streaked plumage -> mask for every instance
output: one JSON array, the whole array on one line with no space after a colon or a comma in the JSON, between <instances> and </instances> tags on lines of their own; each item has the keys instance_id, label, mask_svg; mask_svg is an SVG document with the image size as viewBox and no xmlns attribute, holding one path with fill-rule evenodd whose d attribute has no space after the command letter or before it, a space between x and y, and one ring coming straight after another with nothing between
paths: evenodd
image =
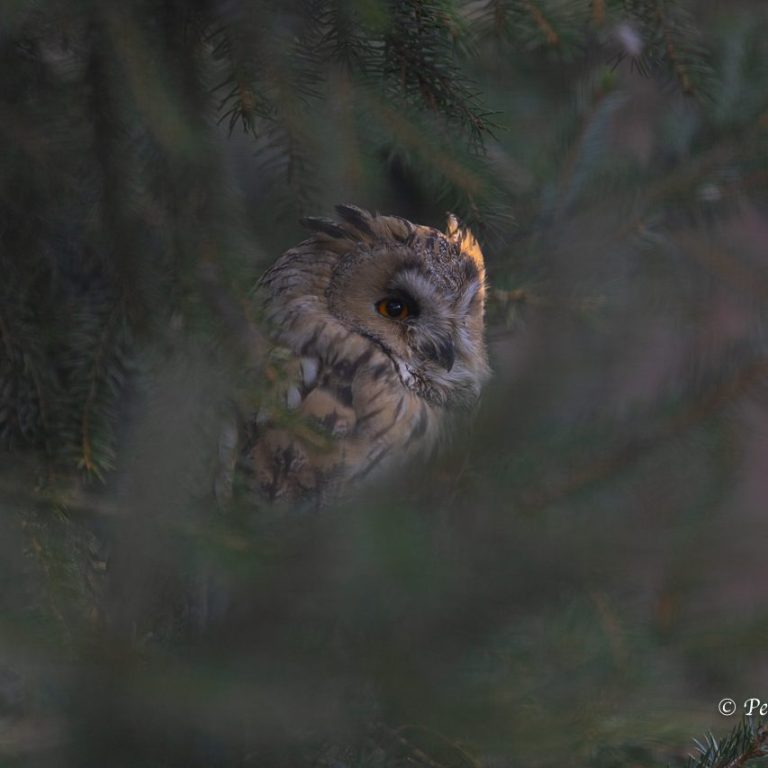
<instances>
[{"instance_id":1,"label":"streaked plumage","mask_svg":"<svg viewBox=\"0 0 768 768\"><path fill-rule=\"evenodd\" d=\"M261 277L258 294L275 348L269 368L273 383L270 397L247 425L242 459L252 486L270 500L325 496L386 466L434 446L450 410L474 402L489 372L483 339L484 269L481 251L474 237L451 216L446 234L398 217L373 215L353 206L337 206L342 221L314 218L303 221L314 235L286 253Z\"/></svg>"}]
</instances>

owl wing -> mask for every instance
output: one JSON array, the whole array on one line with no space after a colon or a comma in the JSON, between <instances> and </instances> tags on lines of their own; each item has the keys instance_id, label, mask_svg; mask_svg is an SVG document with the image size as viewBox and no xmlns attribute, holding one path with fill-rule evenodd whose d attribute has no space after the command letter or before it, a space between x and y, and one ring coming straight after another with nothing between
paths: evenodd
<instances>
[{"instance_id":1,"label":"owl wing","mask_svg":"<svg viewBox=\"0 0 768 768\"><path fill-rule=\"evenodd\" d=\"M293 500L309 496L320 498L337 494L342 486L370 475L374 471L411 455L415 450L435 441L438 421L427 404L402 386L395 367L389 358L364 337L344 331L345 336L333 341L331 355L306 355L287 364L290 373L278 376L277 397L272 396L267 412L261 410L258 416L246 425L245 466L251 487L270 501L281 499Z\"/></svg>"}]
</instances>

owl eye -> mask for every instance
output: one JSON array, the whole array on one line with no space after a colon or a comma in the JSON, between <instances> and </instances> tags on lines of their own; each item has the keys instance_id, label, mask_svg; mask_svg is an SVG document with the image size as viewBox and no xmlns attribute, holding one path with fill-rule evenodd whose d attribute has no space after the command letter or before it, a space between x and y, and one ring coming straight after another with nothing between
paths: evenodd
<instances>
[{"instance_id":1,"label":"owl eye","mask_svg":"<svg viewBox=\"0 0 768 768\"><path fill-rule=\"evenodd\" d=\"M405 299L399 298L387 298L377 302L376 307L377 311L384 317L395 320L404 320L409 317L416 314L415 307L413 303Z\"/></svg>"}]
</instances>

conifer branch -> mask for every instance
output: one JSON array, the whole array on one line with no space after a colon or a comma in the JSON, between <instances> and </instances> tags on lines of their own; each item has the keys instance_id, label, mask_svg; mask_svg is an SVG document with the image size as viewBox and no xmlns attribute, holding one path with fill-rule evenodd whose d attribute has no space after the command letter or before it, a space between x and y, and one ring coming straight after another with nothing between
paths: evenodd
<instances>
[{"instance_id":1,"label":"conifer branch","mask_svg":"<svg viewBox=\"0 0 768 768\"><path fill-rule=\"evenodd\" d=\"M750 718L744 718L731 732L718 741L710 731L706 734L703 742L694 739L699 755L689 757L687 768L741 768L754 760L764 758L768 753L768 724L763 720L754 720Z\"/></svg>"},{"instance_id":2,"label":"conifer branch","mask_svg":"<svg viewBox=\"0 0 768 768\"><path fill-rule=\"evenodd\" d=\"M523 5L541 32L548 45L554 47L560 45L560 38L556 31L540 9L533 0L523 0Z\"/></svg>"},{"instance_id":3,"label":"conifer branch","mask_svg":"<svg viewBox=\"0 0 768 768\"><path fill-rule=\"evenodd\" d=\"M768 359L758 359L746 363L732 374L715 383L708 391L696 398L690 406L683 408L671 417L656 424L644 433L632 437L613 451L586 464L561 482L549 484L546 490L536 491L526 494L522 507L526 512L542 509L584 490L630 466L657 447L690 430L748 393L768 376ZM697 765L693 768L711 768L705 765Z\"/></svg>"},{"instance_id":4,"label":"conifer branch","mask_svg":"<svg viewBox=\"0 0 768 768\"><path fill-rule=\"evenodd\" d=\"M99 386L103 375L104 360L111 349L112 335L112 326L118 317L118 311L117 306L110 314L101 333L98 337L92 360L89 365L89 385L83 408L81 420L81 456L79 464L88 474L99 474L98 463L94 460L93 441L93 412L97 398Z\"/></svg>"},{"instance_id":5,"label":"conifer branch","mask_svg":"<svg viewBox=\"0 0 768 768\"><path fill-rule=\"evenodd\" d=\"M52 585L54 581L52 573L52 565L53 561L36 534L26 522L21 520L21 528L28 538L29 544L29 549L42 572L45 580L46 601L49 610L59 624L66 637L71 638L70 628L54 594L52 590Z\"/></svg>"},{"instance_id":6,"label":"conifer branch","mask_svg":"<svg viewBox=\"0 0 768 768\"><path fill-rule=\"evenodd\" d=\"M638 27L643 39L643 49L641 53L631 52L632 67L644 75L657 75L668 71L678 83L682 92L692 96L708 96L712 72L709 62L710 54L699 41L699 35L691 15L683 0L672 2L661 0L630 0L626 3L628 20ZM625 58L627 51L622 51L614 58L618 62Z\"/></svg>"},{"instance_id":7,"label":"conifer branch","mask_svg":"<svg viewBox=\"0 0 768 768\"><path fill-rule=\"evenodd\" d=\"M507 23L507 8L504 0L488 0L485 7L485 10L490 9L493 22L492 26L496 36L500 36Z\"/></svg>"},{"instance_id":8,"label":"conifer branch","mask_svg":"<svg viewBox=\"0 0 768 768\"><path fill-rule=\"evenodd\" d=\"M684 93L691 95L696 92L687 69L680 56L675 42L673 39L671 28L663 9L660 0L654 0L655 14L659 27L662 32L668 59L680 83L682 89Z\"/></svg>"},{"instance_id":9,"label":"conifer branch","mask_svg":"<svg viewBox=\"0 0 768 768\"><path fill-rule=\"evenodd\" d=\"M605 0L592 0L592 19L595 26L600 27L605 23L606 13Z\"/></svg>"},{"instance_id":10,"label":"conifer branch","mask_svg":"<svg viewBox=\"0 0 768 768\"><path fill-rule=\"evenodd\" d=\"M383 722L379 722L373 725L375 731L385 736L387 740L401 751L405 753L408 763L427 768L448 768L448 766L467 766L471 768L479 768L478 762L466 750L443 736L428 729L415 726L401 726L395 729ZM428 754L424 747L420 746L404 734L408 731L419 731L423 731L434 737L452 753L452 758L449 763L438 761L435 756ZM456 756L460 762L455 761Z\"/></svg>"}]
</instances>

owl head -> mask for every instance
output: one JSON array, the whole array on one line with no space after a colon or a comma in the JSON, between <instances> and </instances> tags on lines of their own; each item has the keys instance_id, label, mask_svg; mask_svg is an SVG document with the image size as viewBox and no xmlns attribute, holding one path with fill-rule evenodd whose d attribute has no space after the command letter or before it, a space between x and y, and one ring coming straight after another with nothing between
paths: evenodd
<instances>
[{"instance_id":1,"label":"owl head","mask_svg":"<svg viewBox=\"0 0 768 768\"><path fill-rule=\"evenodd\" d=\"M366 337L379 346L391 359L404 385L434 405L455 406L474 402L490 372L483 338L484 324L485 276L482 254L476 239L450 214L445 234L429 227L419 226L399 217L374 215L354 206L337 206L343 223L313 218L303 221L322 238L332 242L339 257L334 266L325 292L329 311L347 328Z\"/></svg>"}]
</instances>

